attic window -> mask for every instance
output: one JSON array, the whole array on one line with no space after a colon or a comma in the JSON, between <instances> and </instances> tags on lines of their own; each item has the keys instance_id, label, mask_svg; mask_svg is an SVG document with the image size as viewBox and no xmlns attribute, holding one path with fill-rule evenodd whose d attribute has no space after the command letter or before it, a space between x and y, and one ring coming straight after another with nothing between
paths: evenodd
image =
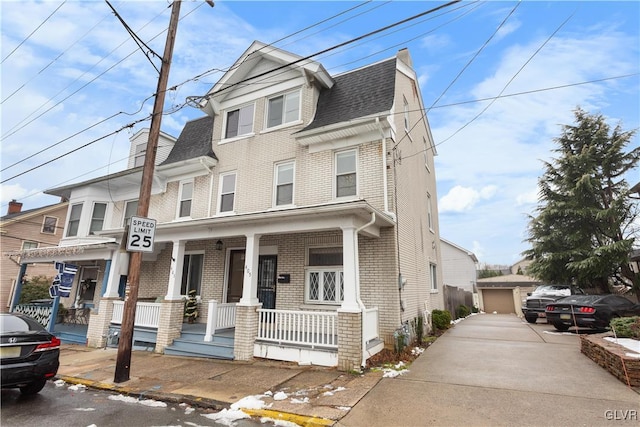
<instances>
[{"instance_id":1,"label":"attic window","mask_svg":"<svg viewBox=\"0 0 640 427\"><path fill-rule=\"evenodd\" d=\"M142 143L135 146L134 163L134 167L136 167L143 166L145 161L146 148L146 144Z\"/></svg>"},{"instance_id":2,"label":"attic window","mask_svg":"<svg viewBox=\"0 0 640 427\"><path fill-rule=\"evenodd\" d=\"M268 111L267 128L269 128L299 120L300 110L300 91L295 91L286 94L270 98L268 102Z\"/></svg>"},{"instance_id":3,"label":"attic window","mask_svg":"<svg viewBox=\"0 0 640 427\"><path fill-rule=\"evenodd\" d=\"M55 234L58 219L56 217L46 216L45 215L43 222L42 229L42 233L53 234Z\"/></svg>"},{"instance_id":4,"label":"attic window","mask_svg":"<svg viewBox=\"0 0 640 427\"><path fill-rule=\"evenodd\" d=\"M229 138L244 135L251 133L253 129L253 121L254 105L250 104L238 109L232 110L227 113L225 138Z\"/></svg>"}]
</instances>

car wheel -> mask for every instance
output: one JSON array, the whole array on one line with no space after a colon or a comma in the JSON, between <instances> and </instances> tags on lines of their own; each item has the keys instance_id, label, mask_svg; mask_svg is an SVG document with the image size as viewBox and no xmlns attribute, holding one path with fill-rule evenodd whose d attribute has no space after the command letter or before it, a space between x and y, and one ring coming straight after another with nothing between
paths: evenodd
<instances>
[{"instance_id":1,"label":"car wheel","mask_svg":"<svg viewBox=\"0 0 640 427\"><path fill-rule=\"evenodd\" d=\"M552 325L559 331L566 331L568 330L570 326L562 323L556 322Z\"/></svg>"},{"instance_id":2,"label":"car wheel","mask_svg":"<svg viewBox=\"0 0 640 427\"><path fill-rule=\"evenodd\" d=\"M36 394L41 391L44 387L46 383L46 379L42 378L22 387L20 387L20 392L24 395L31 395Z\"/></svg>"},{"instance_id":3,"label":"car wheel","mask_svg":"<svg viewBox=\"0 0 640 427\"><path fill-rule=\"evenodd\" d=\"M530 315L526 315L525 318L528 323L535 324L537 320L538 317L537 314L534 316Z\"/></svg>"}]
</instances>

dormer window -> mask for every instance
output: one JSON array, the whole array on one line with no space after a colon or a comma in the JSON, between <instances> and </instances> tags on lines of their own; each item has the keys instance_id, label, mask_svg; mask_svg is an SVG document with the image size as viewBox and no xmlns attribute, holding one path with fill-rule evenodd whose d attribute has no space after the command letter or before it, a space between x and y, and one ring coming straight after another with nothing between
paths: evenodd
<instances>
[{"instance_id":1,"label":"dormer window","mask_svg":"<svg viewBox=\"0 0 640 427\"><path fill-rule=\"evenodd\" d=\"M254 104L250 104L228 112L226 118L226 125L225 138L231 138L252 133L253 127Z\"/></svg>"},{"instance_id":2,"label":"dormer window","mask_svg":"<svg viewBox=\"0 0 640 427\"><path fill-rule=\"evenodd\" d=\"M143 143L142 144L138 144L135 146L134 161L134 165L132 166L136 167L143 166L145 161L146 147L147 144Z\"/></svg>"},{"instance_id":3,"label":"dormer window","mask_svg":"<svg viewBox=\"0 0 640 427\"><path fill-rule=\"evenodd\" d=\"M268 104L268 109L267 128L273 127L299 120L300 114L300 92L296 90L292 92L274 97L269 99Z\"/></svg>"}]
</instances>

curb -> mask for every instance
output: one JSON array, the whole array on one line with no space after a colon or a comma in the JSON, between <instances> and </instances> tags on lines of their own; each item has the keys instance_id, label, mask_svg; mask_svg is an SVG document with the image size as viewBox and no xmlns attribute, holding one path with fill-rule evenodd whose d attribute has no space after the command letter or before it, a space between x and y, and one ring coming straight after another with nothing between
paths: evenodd
<instances>
[{"instance_id":1,"label":"curb","mask_svg":"<svg viewBox=\"0 0 640 427\"><path fill-rule=\"evenodd\" d=\"M242 411L253 417L265 417L277 420L289 421L303 427L324 427L331 426L336 422L333 420L316 417L312 417L299 415L273 410L260 409L258 410L241 408Z\"/></svg>"}]
</instances>

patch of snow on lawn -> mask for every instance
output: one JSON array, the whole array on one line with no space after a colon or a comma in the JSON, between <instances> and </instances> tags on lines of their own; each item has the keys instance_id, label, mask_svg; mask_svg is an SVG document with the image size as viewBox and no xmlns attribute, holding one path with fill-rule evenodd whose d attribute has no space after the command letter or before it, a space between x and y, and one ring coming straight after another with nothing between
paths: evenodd
<instances>
[{"instance_id":1,"label":"patch of snow on lawn","mask_svg":"<svg viewBox=\"0 0 640 427\"><path fill-rule=\"evenodd\" d=\"M637 353L640 353L640 341L638 340L627 338L623 338L605 337L604 339L622 346ZM640 357L640 355L636 356L631 357Z\"/></svg>"}]
</instances>

